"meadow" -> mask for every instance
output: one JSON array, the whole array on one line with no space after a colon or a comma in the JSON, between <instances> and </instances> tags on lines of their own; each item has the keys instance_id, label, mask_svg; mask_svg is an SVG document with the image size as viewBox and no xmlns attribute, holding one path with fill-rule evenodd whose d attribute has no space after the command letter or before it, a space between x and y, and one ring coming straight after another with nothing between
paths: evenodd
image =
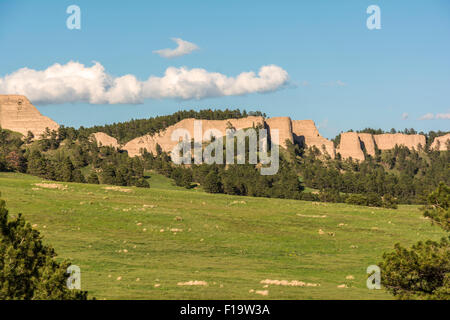
<instances>
[{"instance_id":1,"label":"meadow","mask_svg":"<svg viewBox=\"0 0 450 320\"><path fill-rule=\"evenodd\" d=\"M423 218L418 206L400 205L397 210L305 201L244 197L205 193L198 189L189 190L173 186L171 180L156 174L149 175L150 189L46 181L32 176L15 173L0 173L0 192L13 218L20 212L43 236L45 241L56 249L59 260L68 259L81 268L81 288L98 299L393 299L385 290L369 290L366 286L366 267L380 262L383 252L391 251L396 241L407 247L419 240L442 238L444 231ZM281 285L275 281L262 280L286 280L290 285Z\"/></svg>"}]
</instances>

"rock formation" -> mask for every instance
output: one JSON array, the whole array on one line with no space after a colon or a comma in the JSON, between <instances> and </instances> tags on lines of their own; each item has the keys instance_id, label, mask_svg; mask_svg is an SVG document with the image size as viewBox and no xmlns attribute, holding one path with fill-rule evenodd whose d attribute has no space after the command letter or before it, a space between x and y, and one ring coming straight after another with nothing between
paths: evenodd
<instances>
[{"instance_id":1,"label":"rock formation","mask_svg":"<svg viewBox=\"0 0 450 320\"><path fill-rule=\"evenodd\" d=\"M450 139L450 133L443 136L437 137L436 137L431 145L431 149L434 150L443 151L447 151L447 143L449 143Z\"/></svg>"},{"instance_id":2,"label":"rock formation","mask_svg":"<svg viewBox=\"0 0 450 320\"><path fill-rule=\"evenodd\" d=\"M321 151L325 150L333 159L338 151L344 159L349 158L362 161L365 159L364 151L369 155L375 156L375 149L385 150L392 149L397 145L401 145L418 150L419 145L425 146L425 136L421 135L389 134L374 135L367 133L346 132L341 134L340 145L336 151L333 142L321 136L312 120L292 120L288 117L278 117L266 119L260 116L251 116L246 118L222 120L201 120L202 130L198 133L204 140L206 132L213 130L225 136L227 129L233 128L237 130L260 126L267 128L272 136L275 129L279 131L279 142L281 147L286 147L286 141L299 144L304 147L316 147ZM38 138L48 128L53 131L59 128L58 124L49 118L41 115L25 96L18 95L0 95L0 127L27 135L29 130ZM182 128L192 141L194 137L194 125L195 119L189 118L179 122L154 135L146 135L136 138L121 146L116 139L102 132L95 133L91 137L104 146L110 146L126 150L130 156L138 156L144 148L151 153L156 153L156 145L160 145L163 151L170 153L183 137L178 135L178 140L172 141L172 135ZM431 146L432 149L441 150L446 150L446 143L450 138L450 134L441 137L437 137Z\"/></svg>"},{"instance_id":3,"label":"rock formation","mask_svg":"<svg viewBox=\"0 0 450 320\"><path fill-rule=\"evenodd\" d=\"M342 158L347 159L351 157L354 160L358 160L362 161L365 160L364 152L363 152L360 139L357 132L346 132L341 134L340 143L339 147L337 151L341 154Z\"/></svg>"},{"instance_id":4,"label":"rock formation","mask_svg":"<svg viewBox=\"0 0 450 320\"><path fill-rule=\"evenodd\" d=\"M386 150L393 149L396 145L400 146L401 145L405 146L410 149L415 148L413 149L418 149L419 144L425 147L426 141L425 136L416 134L414 135L409 135L398 133L394 134L384 134L374 135L375 142L379 150Z\"/></svg>"},{"instance_id":5,"label":"rock formation","mask_svg":"<svg viewBox=\"0 0 450 320\"><path fill-rule=\"evenodd\" d=\"M0 95L0 125L3 129L7 129L13 131L18 132L26 136L29 130L31 131L37 139L48 127L51 130L56 130L60 127L58 124L49 118L42 115L31 103L25 96L19 95Z\"/></svg>"},{"instance_id":6,"label":"rock formation","mask_svg":"<svg viewBox=\"0 0 450 320\"><path fill-rule=\"evenodd\" d=\"M105 133L101 132L98 132L91 135L91 139L95 140L96 141L98 146L108 146L116 148L120 148L120 145L117 140L113 137L112 137Z\"/></svg>"},{"instance_id":7,"label":"rock formation","mask_svg":"<svg viewBox=\"0 0 450 320\"><path fill-rule=\"evenodd\" d=\"M335 148L333 142L321 136L318 131L315 125L313 120L292 120L292 126L293 138L296 143L303 147L310 147L315 146L322 152L324 147L326 151L333 159L335 156Z\"/></svg>"},{"instance_id":8,"label":"rock formation","mask_svg":"<svg viewBox=\"0 0 450 320\"><path fill-rule=\"evenodd\" d=\"M162 151L171 152L178 143L178 140L172 141L172 134L178 129L183 129L187 131L191 140L194 139L194 121L197 119L189 118L190 119L185 119L171 126L160 132L153 135L147 135L133 139L124 145L123 149L127 151L130 156L135 156L141 154L142 149L146 149L149 152L155 153L157 143L161 146ZM259 116L252 116L246 118L222 120L201 120L202 128L201 136L203 137L206 132L214 129L225 135L227 129L235 128L236 130L255 127L259 125L264 126L264 118ZM179 140L184 139L181 136Z\"/></svg>"},{"instance_id":9,"label":"rock formation","mask_svg":"<svg viewBox=\"0 0 450 320\"><path fill-rule=\"evenodd\" d=\"M360 143L362 150L366 149L365 150L368 155L375 156L375 142L374 137L372 134L368 133L358 133L358 137L360 141Z\"/></svg>"},{"instance_id":10,"label":"rock formation","mask_svg":"<svg viewBox=\"0 0 450 320\"><path fill-rule=\"evenodd\" d=\"M292 143L294 142L293 139L292 123L290 118L288 117L273 117L275 118L270 118L265 120L267 126L268 126L271 136L274 129L278 130L279 134L279 145L283 147L286 147L286 140L290 141Z\"/></svg>"},{"instance_id":11,"label":"rock formation","mask_svg":"<svg viewBox=\"0 0 450 320\"><path fill-rule=\"evenodd\" d=\"M375 146L380 150L386 150L393 149L396 145L401 146L405 146L410 149L418 149L419 145L425 146L426 139L424 135L408 135L399 133L393 134L384 134L374 135L367 133L346 132L341 134L341 139L339 147L337 151L341 154L342 158L346 159L350 157L354 159L362 161L365 160L364 149L368 155L375 156Z\"/></svg>"}]
</instances>

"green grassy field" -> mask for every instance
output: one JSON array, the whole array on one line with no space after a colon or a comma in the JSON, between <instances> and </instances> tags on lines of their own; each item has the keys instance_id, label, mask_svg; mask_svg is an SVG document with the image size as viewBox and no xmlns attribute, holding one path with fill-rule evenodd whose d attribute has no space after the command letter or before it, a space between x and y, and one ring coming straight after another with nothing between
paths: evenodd
<instances>
[{"instance_id":1,"label":"green grassy field","mask_svg":"<svg viewBox=\"0 0 450 320\"><path fill-rule=\"evenodd\" d=\"M151 189L141 189L130 187L117 188L103 185L45 182L38 178L20 174L0 173L0 190L12 217L20 213L43 234L45 241L55 247L60 259L67 258L80 267L82 274L82 288L98 299L342 299L388 299L393 298L383 290L370 290L366 288L366 267L380 261L383 252L391 250L396 241L408 246L419 240L438 239L444 235L440 228L432 226L423 217L417 206L402 206L395 210L301 201L215 195L204 193L199 190L187 190L172 186L169 179L156 175L150 177ZM316 284L321 286L284 286L270 285L266 288L260 283L263 279L297 281ZM203 281L208 285L196 286L180 286L178 282ZM268 290L268 296L261 296L250 290ZM59 185L59 189L50 189L54 184ZM348 288L337 288L344 283ZM355 280L345 279L351 275Z\"/></svg>"}]
</instances>

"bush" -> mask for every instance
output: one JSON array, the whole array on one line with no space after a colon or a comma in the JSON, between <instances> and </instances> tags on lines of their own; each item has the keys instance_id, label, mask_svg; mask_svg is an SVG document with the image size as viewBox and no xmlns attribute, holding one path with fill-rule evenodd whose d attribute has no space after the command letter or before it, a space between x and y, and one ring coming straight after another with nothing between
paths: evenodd
<instances>
[{"instance_id":1,"label":"bush","mask_svg":"<svg viewBox=\"0 0 450 320\"><path fill-rule=\"evenodd\" d=\"M222 192L222 187L221 183L220 178L216 171L211 171L206 175L204 183L203 188L206 192L213 193L218 193Z\"/></svg>"},{"instance_id":2,"label":"bush","mask_svg":"<svg viewBox=\"0 0 450 320\"><path fill-rule=\"evenodd\" d=\"M344 203L356 205L360 205L364 206L367 205L368 202L366 197L360 194L352 194L348 195Z\"/></svg>"},{"instance_id":3,"label":"bush","mask_svg":"<svg viewBox=\"0 0 450 320\"><path fill-rule=\"evenodd\" d=\"M382 206L386 208L397 209L398 207L397 199L390 195L391 194L387 194L382 197Z\"/></svg>"},{"instance_id":4,"label":"bush","mask_svg":"<svg viewBox=\"0 0 450 320\"><path fill-rule=\"evenodd\" d=\"M380 196L378 194L374 193L369 193L366 198L367 200L367 206L376 207L381 207L382 205L382 200Z\"/></svg>"},{"instance_id":5,"label":"bush","mask_svg":"<svg viewBox=\"0 0 450 320\"><path fill-rule=\"evenodd\" d=\"M331 202L336 203L343 202L343 200L339 192L340 191L338 191L334 189L325 189L327 190L322 190L320 191L318 196L321 202Z\"/></svg>"}]
</instances>

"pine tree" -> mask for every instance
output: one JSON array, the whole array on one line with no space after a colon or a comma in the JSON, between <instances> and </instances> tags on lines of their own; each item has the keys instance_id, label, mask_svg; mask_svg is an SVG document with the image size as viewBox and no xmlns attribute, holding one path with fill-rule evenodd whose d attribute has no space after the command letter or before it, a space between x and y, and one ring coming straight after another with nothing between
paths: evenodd
<instances>
[{"instance_id":1,"label":"pine tree","mask_svg":"<svg viewBox=\"0 0 450 320\"><path fill-rule=\"evenodd\" d=\"M55 261L56 254L53 248L47 246L42 243L42 238L37 230L34 230L24 219L20 213L15 220L8 221L8 212L4 201L0 199L0 300L83 300L87 299L87 292L76 290L69 290L66 285L67 279L70 276L65 272L70 264L66 261L60 264Z\"/></svg>"},{"instance_id":2,"label":"pine tree","mask_svg":"<svg viewBox=\"0 0 450 320\"><path fill-rule=\"evenodd\" d=\"M41 176L39 177L44 177L46 173L46 164L45 159L44 159L39 151L33 151L28 158L28 165L27 172L32 175Z\"/></svg>"},{"instance_id":3,"label":"pine tree","mask_svg":"<svg viewBox=\"0 0 450 320\"><path fill-rule=\"evenodd\" d=\"M98 176L96 172L92 171L89 176L88 175L87 182L90 184L99 184L99 181Z\"/></svg>"},{"instance_id":4,"label":"pine tree","mask_svg":"<svg viewBox=\"0 0 450 320\"><path fill-rule=\"evenodd\" d=\"M399 299L435 299L450 300L450 236L442 238L440 242L434 241L419 242L410 249L403 248L398 244L395 245L395 251L383 254L383 260L379 265L382 271L381 280L386 289ZM424 209L424 215L432 219L432 221L440 226L448 232L450 223L449 213L450 197L450 188L442 183L441 183L437 189L428 196L428 204Z\"/></svg>"},{"instance_id":5,"label":"pine tree","mask_svg":"<svg viewBox=\"0 0 450 320\"><path fill-rule=\"evenodd\" d=\"M58 178L62 181L70 182L73 181L73 175L74 167L70 159L71 158L66 157L63 161L60 166L60 169L58 174Z\"/></svg>"},{"instance_id":6,"label":"pine tree","mask_svg":"<svg viewBox=\"0 0 450 320\"><path fill-rule=\"evenodd\" d=\"M116 176L115 171L113 167L109 165L106 165L103 169L102 173L101 174L101 183L105 184L109 184L111 185L115 184L115 178Z\"/></svg>"},{"instance_id":7,"label":"pine tree","mask_svg":"<svg viewBox=\"0 0 450 320\"><path fill-rule=\"evenodd\" d=\"M219 175L217 173L214 169L206 175L204 183L203 188L206 192L213 193L219 193L222 191L222 187Z\"/></svg>"}]
</instances>

